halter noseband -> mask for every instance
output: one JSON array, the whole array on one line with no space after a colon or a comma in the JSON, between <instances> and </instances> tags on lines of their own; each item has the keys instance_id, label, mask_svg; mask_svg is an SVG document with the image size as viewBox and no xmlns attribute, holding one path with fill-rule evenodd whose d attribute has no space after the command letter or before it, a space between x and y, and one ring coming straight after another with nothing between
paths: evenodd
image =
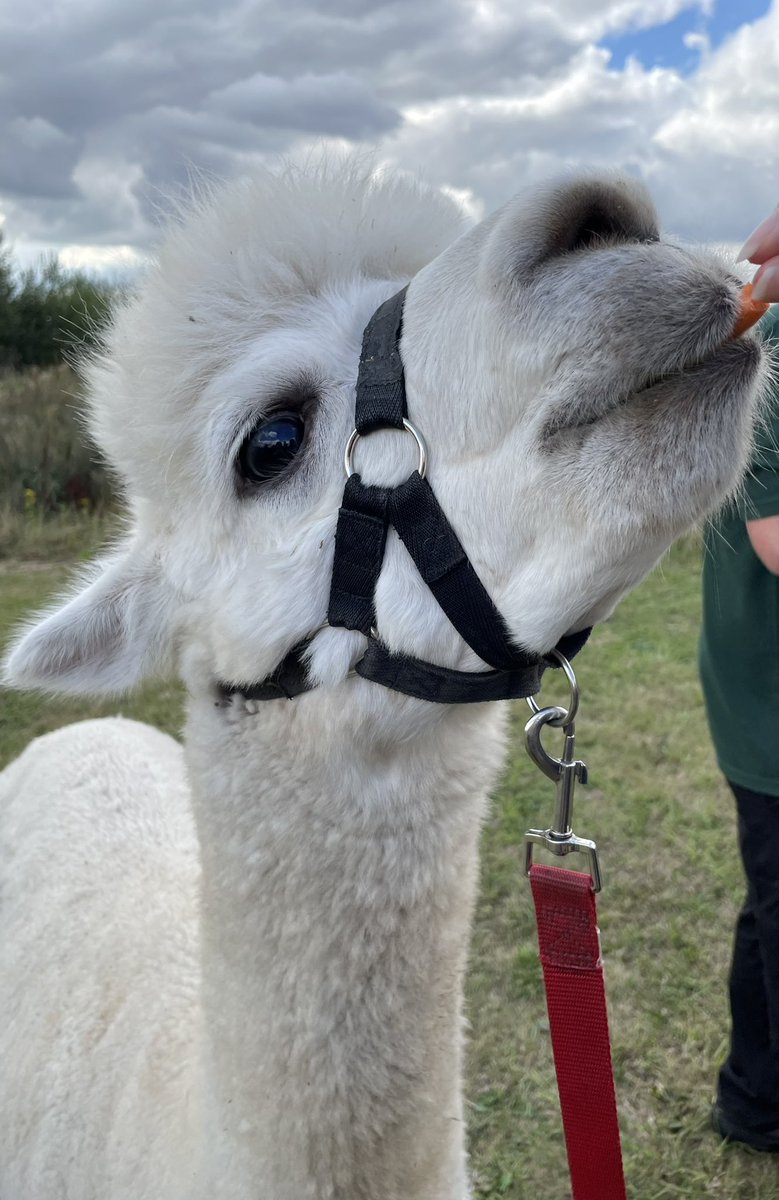
<instances>
[{"instance_id":1,"label":"halter noseband","mask_svg":"<svg viewBox=\"0 0 779 1200\"><path fill-rule=\"evenodd\" d=\"M404 694L439 703L466 703L527 697L539 691L544 669L559 665L551 655L535 655L517 646L439 505L425 476L427 455L424 440L408 419L403 368L399 350L406 287L377 308L365 329L357 381L355 427L345 451L346 484L338 518L327 625L358 631L368 638L368 648L354 668L359 676ZM394 528L448 619L470 647L492 669L478 672L457 671L388 650L376 633L374 598L390 526ZM353 468L353 450L359 438L386 427L407 431L416 439L420 454L419 467L399 487L366 486ZM314 633L292 649L267 679L249 686L220 684L222 696L237 694L252 700L289 699L313 689L303 660ZM554 648L568 660L586 643L590 629L563 637Z\"/></svg>"}]
</instances>

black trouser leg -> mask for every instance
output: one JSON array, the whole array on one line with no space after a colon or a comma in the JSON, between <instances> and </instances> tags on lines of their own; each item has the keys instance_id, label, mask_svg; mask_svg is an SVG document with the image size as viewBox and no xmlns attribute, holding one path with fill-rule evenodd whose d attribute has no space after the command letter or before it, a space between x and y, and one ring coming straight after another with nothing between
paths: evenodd
<instances>
[{"instance_id":1,"label":"black trouser leg","mask_svg":"<svg viewBox=\"0 0 779 1200\"><path fill-rule=\"evenodd\" d=\"M722 1107L731 1119L744 1127L762 1131L779 1129L779 798L752 792L730 783L738 808L739 844L747 880L747 897L737 921L729 986L732 1023L731 1048L719 1075L719 1097Z\"/></svg>"}]
</instances>

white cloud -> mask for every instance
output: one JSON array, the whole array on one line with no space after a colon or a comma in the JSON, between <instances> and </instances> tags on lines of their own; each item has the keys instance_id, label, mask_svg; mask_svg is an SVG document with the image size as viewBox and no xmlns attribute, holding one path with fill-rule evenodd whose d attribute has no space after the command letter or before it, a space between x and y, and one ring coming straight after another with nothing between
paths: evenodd
<instances>
[{"instance_id":1,"label":"white cloud","mask_svg":"<svg viewBox=\"0 0 779 1200\"><path fill-rule=\"evenodd\" d=\"M689 91L688 102L659 126L654 139L656 144L679 156L726 155L744 163L759 166L769 157L779 163L779 7L767 17L741 29L701 66Z\"/></svg>"},{"instance_id":2,"label":"white cloud","mask_svg":"<svg viewBox=\"0 0 779 1200\"><path fill-rule=\"evenodd\" d=\"M744 237L779 199L779 3L766 17L741 29L717 50L706 57L687 88L685 103L667 114L653 134L650 180L664 194L670 210L680 215L686 207L689 224L697 226L703 238L735 238L741 230Z\"/></svg>"},{"instance_id":3,"label":"white cloud","mask_svg":"<svg viewBox=\"0 0 779 1200\"><path fill-rule=\"evenodd\" d=\"M65 269L90 272L95 271L111 274L124 274L135 271L148 260L130 245L84 245L72 244L63 246L58 253L59 261Z\"/></svg>"},{"instance_id":4,"label":"white cloud","mask_svg":"<svg viewBox=\"0 0 779 1200\"><path fill-rule=\"evenodd\" d=\"M663 225L688 239L738 242L779 199L779 3L766 17L743 28L716 50L705 54L691 77L667 68L646 69L634 58L621 71L611 69L607 52L590 44L571 56L565 72L550 80L544 89L518 88L510 95L498 97L461 96L407 107L405 125L382 143L389 160L423 171L430 181L467 189L494 208L525 183L584 164L625 169L645 178L658 201ZM595 16L613 21L674 5L603 5Z\"/></svg>"},{"instance_id":5,"label":"white cloud","mask_svg":"<svg viewBox=\"0 0 779 1200\"><path fill-rule=\"evenodd\" d=\"M622 73L609 70L607 53L589 45L573 58L568 72L539 94L531 90L514 96L481 98L462 97L405 109L406 124L381 147L391 161L422 171L430 182L468 188L486 201L488 210L499 205L521 186L578 165L617 167L641 173L658 117L687 101L687 85L675 72L657 69L646 72L637 62L630 62Z\"/></svg>"},{"instance_id":6,"label":"white cloud","mask_svg":"<svg viewBox=\"0 0 779 1200\"><path fill-rule=\"evenodd\" d=\"M596 41L607 34L633 29L642 29L668 22L686 10L696 10L704 14L711 12L715 0L589 0L585 3L580 3L576 0L560 0L551 6L558 22L574 32L578 41Z\"/></svg>"},{"instance_id":7,"label":"white cloud","mask_svg":"<svg viewBox=\"0 0 779 1200\"><path fill-rule=\"evenodd\" d=\"M185 186L192 170L227 176L325 138L330 143L377 146L380 158L417 172L461 198L474 217L500 204L525 183L581 165L621 168L647 178L666 226L687 237L738 242L779 198L779 0L767 17L743 28L719 47L709 47L704 20L715 0L437 0L263 0L259 6L231 0L214 7L209 0L102 0L69 0L67 7L32 10L20 0L6 0L0 22L0 136L13 151L0 159L0 194L8 235L23 254L38 246L67 247L71 261L103 263L119 246L143 253L152 239L160 198ZM618 71L598 39L667 22L686 10L701 27L684 41L699 57L691 72L647 67L632 58Z\"/></svg>"}]
</instances>

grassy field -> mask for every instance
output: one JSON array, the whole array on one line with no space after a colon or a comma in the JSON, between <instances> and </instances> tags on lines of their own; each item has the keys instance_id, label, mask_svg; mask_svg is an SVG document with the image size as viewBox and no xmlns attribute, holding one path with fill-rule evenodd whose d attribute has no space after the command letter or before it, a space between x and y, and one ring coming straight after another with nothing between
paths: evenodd
<instances>
[{"instance_id":1,"label":"grassy field","mask_svg":"<svg viewBox=\"0 0 779 1200\"><path fill-rule=\"evenodd\" d=\"M777 1161L720 1145L706 1124L716 1071L726 1049L728 1026L725 987L732 926L742 887L731 802L717 770L707 734L697 680L695 656L699 609L699 547L692 539L678 546L665 563L594 636L576 665L584 697L577 725L577 752L590 766L590 787L579 790L575 824L578 833L598 840L606 881L599 905L630 1200L704 1200L779 1200ZM520 741L527 708L519 703L515 712L516 742L483 839L483 876L468 986L468 1011L471 1024L467 1092L472 1155L478 1196L485 1200L566 1200L569 1192L529 893L521 867L523 829L550 820L555 788L528 762ZM45 701L31 695L0 696L0 760L5 763L33 736L74 719L118 709L115 704ZM0 639L18 616L44 601L68 576L65 565L0 563ZM174 685L147 689L120 708L175 733L181 722L181 695ZM556 678L548 683L548 701L564 694Z\"/></svg>"}]
</instances>

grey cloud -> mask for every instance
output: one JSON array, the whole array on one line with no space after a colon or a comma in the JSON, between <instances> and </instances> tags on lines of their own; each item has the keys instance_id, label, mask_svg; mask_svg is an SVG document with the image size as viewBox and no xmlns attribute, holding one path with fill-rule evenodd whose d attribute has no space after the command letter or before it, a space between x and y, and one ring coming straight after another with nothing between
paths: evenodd
<instances>
[{"instance_id":1,"label":"grey cloud","mask_svg":"<svg viewBox=\"0 0 779 1200\"><path fill-rule=\"evenodd\" d=\"M0 164L0 195L21 201L30 226L50 217L49 199L58 196L63 200L58 228L70 224L69 240L95 241L94 207L85 195L78 204L78 164L95 158L141 165L145 177L133 186L142 211L151 211L154 192L178 186L190 166L228 175L254 157L281 152L300 136L331 136L374 141L402 120L394 103L380 94L377 72L366 67L381 64L383 26L404 15L403 5L372 7L361 18L301 0L245 6L236 0L217 8L208 3L142 0L130 7L121 0L94 5L76 1L66 6L51 6L44 16L28 7L5 5L0 23L0 132L5 128ZM37 121L56 130L60 143L44 154L21 142L17 130ZM349 44L362 59L366 77L343 69L338 50L348 57ZM293 27L301 41L295 53L282 52L284 33ZM119 211L100 222L105 229L116 223Z\"/></svg>"},{"instance_id":2,"label":"grey cloud","mask_svg":"<svg viewBox=\"0 0 779 1200\"><path fill-rule=\"evenodd\" d=\"M42 117L14 117L7 125L5 136L5 163L2 172L4 187L11 193L21 195L31 194L48 199L62 199L75 196L78 192L69 178L79 158L79 144Z\"/></svg>"},{"instance_id":3,"label":"grey cloud","mask_svg":"<svg viewBox=\"0 0 779 1200\"><path fill-rule=\"evenodd\" d=\"M310 58L315 44L318 70L328 72L346 69L375 84L381 95L398 105L461 94L502 94L523 79L542 78L567 62L576 43L557 27L541 5L527 12L519 3L511 11L511 18L493 25L479 19L476 6L461 0L398 0L390 4L343 4L314 9L312 5L296 4L292 16L285 4L266 5L262 36L257 44L257 65L265 70L291 69ZM348 7L352 19L345 19L342 11Z\"/></svg>"},{"instance_id":4,"label":"grey cloud","mask_svg":"<svg viewBox=\"0 0 779 1200\"><path fill-rule=\"evenodd\" d=\"M11 197L4 205L8 219L7 223L12 241L16 231L21 231L25 241L29 241L59 245L80 241L91 244L118 244L143 245L148 241L148 232L138 220L136 201L129 190L119 186L108 203L104 194L98 198L76 192L75 197L66 199L37 197L31 202L27 197L21 202ZM74 230L83 231L81 237L74 237Z\"/></svg>"},{"instance_id":5,"label":"grey cloud","mask_svg":"<svg viewBox=\"0 0 779 1200\"><path fill-rule=\"evenodd\" d=\"M210 95L209 107L252 124L360 139L380 135L400 124L402 118L397 110L375 98L364 84L344 73L323 76L305 75L289 80L257 73L246 79L239 80Z\"/></svg>"}]
</instances>

